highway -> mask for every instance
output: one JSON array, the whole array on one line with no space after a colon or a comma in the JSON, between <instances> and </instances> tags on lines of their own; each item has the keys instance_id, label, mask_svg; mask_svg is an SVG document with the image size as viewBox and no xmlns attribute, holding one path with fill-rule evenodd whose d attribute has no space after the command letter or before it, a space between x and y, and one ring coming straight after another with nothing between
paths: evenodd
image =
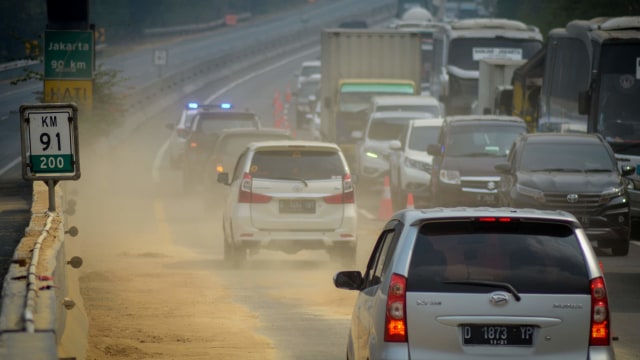
<instances>
[{"instance_id":1,"label":"highway","mask_svg":"<svg viewBox=\"0 0 640 360\"><path fill-rule=\"evenodd\" d=\"M262 252L251 257L246 266L236 269L225 266L222 259L221 214L219 207L206 211L201 188L186 196L182 191L181 173L169 167L164 151L169 134L165 124L174 122L184 104L190 100L226 101L257 111L266 127L273 125L271 101L276 90L282 93L293 80L293 74L303 60L315 58L320 50L316 44L200 88L178 93L177 98L153 110L141 125L112 146L92 144L83 155L82 179L64 184L65 193L77 202L75 215L67 215L67 224L79 227L80 235L73 239L75 255L81 255L86 263L80 270L80 286L90 323L88 359L124 359L128 358L183 359L237 358L248 359L335 359L344 357L349 322L355 293L333 288L332 275L341 268L319 250L290 255L273 252ZM30 191L21 178L18 165L19 147L17 120L12 101L30 102L37 87L25 84L14 91L0 94L0 113L0 143L3 148L0 158L0 235L13 241L20 232ZM617 359L635 360L640 352L640 301L640 245L635 241L627 257L612 257L600 252L610 294ZM377 191L358 191L357 198L360 209L357 267L362 270L383 222L373 217L382 195ZM125 70L135 69L136 60L144 70L150 61L150 49L139 49L138 58L130 54L115 57L111 65L121 64ZM224 31L223 40L213 36L201 41L241 41ZM334 2L328 2L325 13L335 12ZM256 24L253 36L265 30ZM151 68L146 76L155 76L157 69ZM144 84L149 79L142 76L137 84Z\"/></svg>"}]
</instances>

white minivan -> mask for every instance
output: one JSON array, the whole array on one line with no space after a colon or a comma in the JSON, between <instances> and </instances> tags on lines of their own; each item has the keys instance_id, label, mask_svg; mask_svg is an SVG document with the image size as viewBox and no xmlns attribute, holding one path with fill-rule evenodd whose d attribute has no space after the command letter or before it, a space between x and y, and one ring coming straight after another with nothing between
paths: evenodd
<instances>
[{"instance_id":1,"label":"white minivan","mask_svg":"<svg viewBox=\"0 0 640 360\"><path fill-rule=\"evenodd\" d=\"M232 173L219 173L217 181L230 187L223 213L224 241L224 258L235 265L246 260L248 252L254 253L261 249L269 249L294 254L302 250L325 250L332 259L347 263L355 262L357 231L357 211L354 187L347 163L339 147L332 143L291 140L252 142L240 156Z\"/></svg>"}]
</instances>

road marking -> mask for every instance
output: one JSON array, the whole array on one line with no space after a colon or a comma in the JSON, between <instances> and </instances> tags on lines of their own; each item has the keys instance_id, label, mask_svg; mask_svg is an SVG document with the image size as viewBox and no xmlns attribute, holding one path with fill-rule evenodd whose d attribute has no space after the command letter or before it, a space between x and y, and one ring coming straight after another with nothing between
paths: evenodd
<instances>
[{"instance_id":1,"label":"road marking","mask_svg":"<svg viewBox=\"0 0 640 360\"><path fill-rule=\"evenodd\" d=\"M638 246L640 246L640 241L630 241L631 244Z\"/></svg>"},{"instance_id":2,"label":"road marking","mask_svg":"<svg viewBox=\"0 0 640 360\"><path fill-rule=\"evenodd\" d=\"M10 169L16 165L20 162L21 162L21 157L19 157L15 159L10 163L1 169L0 170L0 176L1 176Z\"/></svg>"}]
</instances>

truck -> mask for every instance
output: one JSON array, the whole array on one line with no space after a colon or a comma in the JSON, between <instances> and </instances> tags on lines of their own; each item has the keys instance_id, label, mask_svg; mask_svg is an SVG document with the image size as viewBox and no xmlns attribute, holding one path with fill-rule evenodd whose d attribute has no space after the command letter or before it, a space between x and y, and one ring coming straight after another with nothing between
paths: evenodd
<instances>
[{"instance_id":1,"label":"truck","mask_svg":"<svg viewBox=\"0 0 640 360\"><path fill-rule=\"evenodd\" d=\"M321 99L323 107L321 111L320 132L323 140L336 143L340 146L349 164L353 165L355 155L356 133L363 133L368 117L367 110L372 96L381 95L419 94L422 68L421 53L421 37L418 33L385 29L323 29L321 36Z\"/></svg>"},{"instance_id":2,"label":"truck","mask_svg":"<svg viewBox=\"0 0 640 360\"><path fill-rule=\"evenodd\" d=\"M640 219L640 115L640 16L624 16L620 17L601 17L588 20L572 20L564 27L551 30L543 53L531 59L516 71L514 90L514 105L517 99L523 107L519 111L523 114L537 114L536 131L599 133L606 139L613 150L620 164L635 166L637 172L628 178L626 189L630 194L631 220L637 223ZM537 90L533 80L539 79L541 75ZM520 92L515 91L517 87L522 88ZM523 94L526 101L522 101Z\"/></svg>"}]
</instances>

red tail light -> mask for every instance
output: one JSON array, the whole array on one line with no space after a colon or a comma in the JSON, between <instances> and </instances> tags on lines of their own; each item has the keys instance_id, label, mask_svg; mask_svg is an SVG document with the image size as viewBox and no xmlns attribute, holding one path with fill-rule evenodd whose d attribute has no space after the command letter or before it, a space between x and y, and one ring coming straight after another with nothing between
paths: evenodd
<instances>
[{"instance_id":1,"label":"red tail light","mask_svg":"<svg viewBox=\"0 0 640 360\"><path fill-rule=\"evenodd\" d=\"M240 185L238 201L240 203L267 203L271 201L272 197L267 195L254 193L252 191L252 178L250 174L244 172L243 177Z\"/></svg>"},{"instance_id":2,"label":"red tail light","mask_svg":"<svg viewBox=\"0 0 640 360\"><path fill-rule=\"evenodd\" d=\"M591 346L610 346L610 325L609 316L608 297L603 277L599 277L591 280L591 326L589 342Z\"/></svg>"},{"instance_id":3,"label":"red tail light","mask_svg":"<svg viewBox=\"0 0 640 360\"><path fill-rule=\"evenodd\" d=\"M325 202L329 204L347 204L355 202L355 197L353 185L350 174L346 174L343 178L343 190L341 194L337 194L324 197Z\"/></svg>"},{"instance_id":4,"label":"red tail light","mask_svg":"<svg viewBox=\"0 0 640 360\"><path fill-rule=\"evenodd\" d=\"M394 273L391 277L387 297L387 301L385 319L385 327L384 342L407 342L406 304L406 277Z\"/></svg>"}]
</instances>

